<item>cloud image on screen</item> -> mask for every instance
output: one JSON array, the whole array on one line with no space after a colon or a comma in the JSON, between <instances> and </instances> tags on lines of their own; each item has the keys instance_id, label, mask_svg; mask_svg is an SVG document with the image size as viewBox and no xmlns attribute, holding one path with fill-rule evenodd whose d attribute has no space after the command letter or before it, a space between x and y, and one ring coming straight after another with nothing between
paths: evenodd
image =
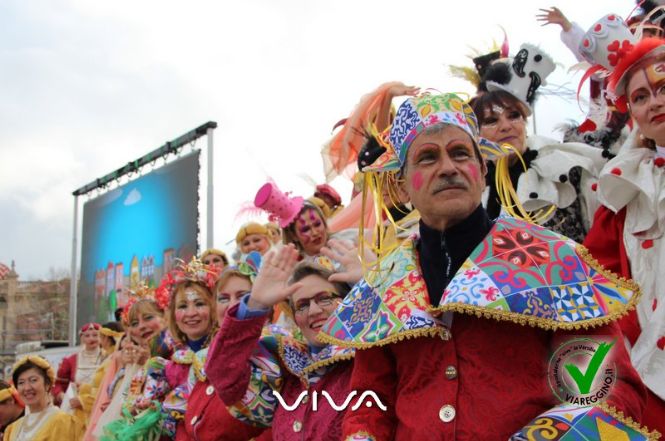
<instances>
[{"instance_id":1,"label":"cloud image on screen","mask_svg":"<svg viewBox=\"0 0 665 441\"><path fill-rule=\"evenodd\" d=\"M142 284L157 286L162 276L172 267L176 258L188 260L197 253L199 184L199 152L194 152L85 203L83 211L83 223L81 265L81 277L78 294L77 315L78 323L113 320L113 311L126 302L130 291Z\"/></svg>"}]
</instances>

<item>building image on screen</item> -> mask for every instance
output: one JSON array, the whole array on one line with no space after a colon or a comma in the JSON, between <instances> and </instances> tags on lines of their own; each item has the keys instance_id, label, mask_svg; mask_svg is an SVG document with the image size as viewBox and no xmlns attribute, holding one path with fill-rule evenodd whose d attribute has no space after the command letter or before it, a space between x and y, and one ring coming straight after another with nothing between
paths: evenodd
<instances>
[{"instance_id":1,"label":"building image on screen","mask_svg":"<svg viewBox=\"0 0 665 441\"><path fill-rule=\"evenodd\" d=\"M157 287L163 274L172 268L176 258L188 261L198 252L199 152L195 151L141 177L86 202L83 209L81 272L78 294L78 323L112 321L115 309L126 304L128 292L143 283Z\"/></svg>"}]
</instances>

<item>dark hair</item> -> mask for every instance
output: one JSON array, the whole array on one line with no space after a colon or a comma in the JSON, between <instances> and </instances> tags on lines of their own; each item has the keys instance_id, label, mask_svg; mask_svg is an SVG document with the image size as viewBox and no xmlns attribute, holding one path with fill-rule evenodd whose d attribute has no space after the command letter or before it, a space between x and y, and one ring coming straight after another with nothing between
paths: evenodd
<instances>
[{"instance_id":1,"label":"dark hair","mask_svg":"<svg viewBox=\"0 0 665 441\"><path fill-rule=\"evenodd\" d=\"M121 322L122 320L123 307L118 307L114 312L114 317L116 322Z\"/></svg>"},{"instance_id":2,"label":"dark hair","mask_svg":"<svg viewBox=\"0 0 665 441\"><path fill-rule=\"evenodd\" d=\"M473 98L470 102L470 104L478 120L479 127L483 126L485 122L485 116L486 110L491 109L495 105L506 108L511 107L515 107L520 113L525 120L527 116L527 110L522 102L513 95L508 92L501 90L494 91L486 92Z\"/></svg>"},{"instance_id":3,"label":"dark hair","mask_svg":"<svg viewBox=\"0 0 665 441\"><path fill-rule=\"evenodd\" d=\"M102 327L110 329L113 331L118 332L123 332L124 330L123 326L118 322L116 321L111 321L113 322L108 322L102 325Z\"/></svg>"},{"instance_id":4,"label":"dark hair","mask_svg":"<svg viewBox=\"0 0 665 441\"><path fill-rule=\"evenodd\" d=\"M43 377L45 385L50 386L52 385L51 381L48 376L46 370L42 368L29 360L17 368L12 372L12 382L16 385L18 384L18 380L21 374L31 369L34 369Z\"/></svg>"}]
</instances>

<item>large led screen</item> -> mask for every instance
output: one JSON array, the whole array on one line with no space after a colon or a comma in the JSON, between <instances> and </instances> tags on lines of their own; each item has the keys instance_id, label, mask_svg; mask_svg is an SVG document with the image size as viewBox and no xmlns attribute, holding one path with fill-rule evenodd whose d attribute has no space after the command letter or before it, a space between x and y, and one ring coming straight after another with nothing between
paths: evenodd
<instances>
[{"instance_id":1,"label":"large led screen","mask_svg":"<svg viewBox=\"0 0 665 441\"><path fill-rule=\"evenodd\" d=\"M83 223L80 285L78 290L77 319L79 325L92 321L103 322L113 320L114 310L126 303L129 291L144 283L156 287L164 273L168 272L177 258L187 261L197 253L199 184L199 151L183 157L85 203L83 211Z\"/></svg>"}]
</instances>

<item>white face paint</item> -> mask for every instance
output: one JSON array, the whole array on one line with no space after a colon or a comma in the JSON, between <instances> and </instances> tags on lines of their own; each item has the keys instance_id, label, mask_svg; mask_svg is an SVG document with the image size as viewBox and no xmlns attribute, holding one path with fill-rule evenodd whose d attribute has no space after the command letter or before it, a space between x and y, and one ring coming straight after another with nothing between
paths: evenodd
<instances>
[{"instance_id":1,"label":"white face paint","mask_svg":"<svg viewBox=\"0 0 665 441\"><path fill-rule=\"evenodd\" d=\"M188 302L193 302L201 298L200 297L200 296L197 291L196 291L192 289L187 289L185 292L185 296Z\"/></svg>"},{"instance_id":2,"label":"white face paint","mask_svg":"<svg viewBox=\"0 0 665 441\"><path fill-rule=\"evenodd\" d=\"M500 115L504 112L505 108L497 104L493 104L492 107L492 113L494 113L498 115Z\"/></svg>"},{"instance_id":3,"label":"white face paint","mask_svg":"<svg viewBox=\"0 0 665 441\"><path fill-rule=\"evenodd\" d=\"M180 291L176 297L174 316L177 328L190 340L196 340L205 336L209 331L211 327L211 306L204 296L195 290L187 288L184 292Z\"/></svg>"}]
</instances>

